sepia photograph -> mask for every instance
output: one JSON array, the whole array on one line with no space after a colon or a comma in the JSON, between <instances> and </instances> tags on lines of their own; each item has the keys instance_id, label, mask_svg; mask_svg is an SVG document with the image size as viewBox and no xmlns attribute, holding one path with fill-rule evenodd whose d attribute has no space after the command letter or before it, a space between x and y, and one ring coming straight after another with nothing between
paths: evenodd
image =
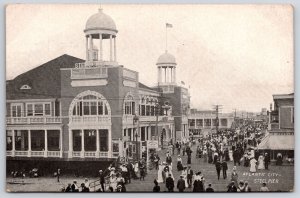
<instances>
[{"instance_id":1,"label":"sepia photograph","mask_svg":"<svg viewBox=\"0 0 300 198\"><path fill-rule=\"evenodd\" d=\"M5 26L6 110L5 114L6 142L6 192L89 192L93 193L136 192L196 193L223 192L294 192L294 152L295 146L294 123L294 10L291 4L100 4L7 4L5 8Z\"/></svg>"}]
</instances>

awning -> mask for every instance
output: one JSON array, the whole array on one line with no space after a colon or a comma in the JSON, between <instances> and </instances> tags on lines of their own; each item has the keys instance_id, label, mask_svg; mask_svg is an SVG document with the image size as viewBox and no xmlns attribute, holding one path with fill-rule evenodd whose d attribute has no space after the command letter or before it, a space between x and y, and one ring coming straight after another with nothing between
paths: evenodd
<instances>
[{"instance_id":1,"label":"awning","mask_svg":"<svg viewBox=\"0 0 300 198\"><path fill-rule=\"evenodd\" d=\"M262 141L258 146L257 148L260 150L294 150L294 135L286 135L268 134Z\"/></svg>"}]
</instances>

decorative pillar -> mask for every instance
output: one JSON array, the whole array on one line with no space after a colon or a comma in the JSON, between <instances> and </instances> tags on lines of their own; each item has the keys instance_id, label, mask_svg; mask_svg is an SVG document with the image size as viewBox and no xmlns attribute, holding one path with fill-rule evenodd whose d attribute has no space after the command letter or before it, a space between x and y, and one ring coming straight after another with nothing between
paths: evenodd
<instances>
[{"instance_id":1,"label":"decorative pillar","mask_svg":"<svg viewBox=\"0 0 300 198\"><path fill-rule=\"evenodd\" d=\"M116 50L116 35L114 38L114 61L116 62L117 61Z\"/></svg>"},{"instance_id":2,"label":"decorative pillar","mask_svg":"<svg viewBox=\"0 0 300 198\"><path fill-rule=\"evenodd\" d=\"M59 145L60 149L60 158L62 158L62 150L63 152L62 145L63 147L62 142L63 142L62 139L62 129L60 129L60 134L59 143L60 147Z\"/></svg>"},{"instance_id":3,"label":"decorative pillar","mask_svg":"<svg viewBox=\"0 0 300 198\"><path fill-rule=\"evenodd\" d=\"M11 156L14 157L15 155L15 130L12 130L12 152Z\"/></svg>"},{"instance_id":4,"label":"decorative pillar","mask_svg":"<svg viewBox=\"0 0 300 198\"><path fill-rule=\"evenodd\" d=\"M99 57L100 61L104 60L103 59L103 51L102 38L102 34L99 34L99 54L100 52Z\"/></svg>"},{"instance_id":5,"label":"decorative pillar","mask_svg":"<svg viewBox=\"0 0 300 198\"><path fill-rule=\"evenodd\" d=\"M171 66L170 68L170 81L172 84L173 80L173 70Z\"/></svg>"},{"instance_id":6,"label":"decorative pillar","mask_svg":"<svg viewBox=\"0 0 300 198\"><path fill-rule=\"evenodd\" d=\"M176 83L176 67L174 67L174 78L173 76L174 79L174 83Z\"/></svg>"},{"instance_id":7,"label":"decorative pillar","mask_svg":"<svg viewBox=\"0 0 300 198\"><path fill-rule=\"evenodd\" d=\"M84 158L85 149L84 148L85 144L84 146L84 130L81 130L81 156L79 157Z\"/></svg>"},{"instance_id":8,"label":"decorative pillar","mask_svg":"<svg viewBox=\"0 0 300 198\"><path fill-rule=\"evenodd\" d=\"M28 130L28 157L31 157L31 130Z\"/></svg>"},{"instance_id":9,"label":"decorative pillar","mask_svg":"<svg viewBox=\"0 0 300 198\"><path fill-rule=\"evenodd\" d=\"M165 72L165 82L167 82L167 72L166 67L164 68Z\"/></svg>"},{"instance_id":10,"label":"decorative pillar","mask_svg":"<svg viewBox=\"0 0 300 198\"><path fill-rule=\"evenodd\" d=\"M100 145L99 142L100 144L99 135L99 131L97 128L96 133L96 158L99 158L100 156Z\"/></svg>"},{"instance_id":11,"label":"decorative pillar","mask_svg":"<svg viewBox=\"0 0 300 198\"><path fill-rule=\"evenodd\" d=\"M89 59L89 55L88 42L88 38L90 37L86 36L86 61L90 60Z\"/></svg>"},{"instance_id":12,"label":"decorative pillar","mask_svg":"<svg viewBox=\"0 0 300 198\"><path fill-rule=\"evenodd\" d=\"M93 53L92 55L93 49L93 42L92 35L89 35L90 46L89 47L89 61L93 61Z\"/></svg>"},{"instance_id":13,"label":"decorative pillar","mask_svg":"<svg viewBox=\"0 0 300 198\"><path fill-rule=\"evenodd\" d=\"M108 151L108 157L111 158L112 156L112 146L111 131L111 126L108 130L109 137L108 140L108 148L109 146Z\"/></svg>"},{"instance_id":14,"label":"decorative pillar","mask_svg":"<svg viewBox=\"0 0 300 198\"><path fill-rule=\"evenodd\" d=\"M47 134L47 130L44 130L45 134L44 132L44 148L45 146L44 151L44 157L47 157L48 147Z\"/></svg>"},{"instance_id":15,"label":"decorative pillar","mask_svg":"<svg viewBox=\"0 0 300 198\"><path fill-rule=\"evenodd\" d=\"M113 54L112 49L112 35L110 35L110 61L113 61L113 55L112 52Z\"/></svg>"},{"instance_id":16,"label":"decorative pillar","mask_svg":"<svg viewBox=\"0 0 300 198\"><path fill-rule=\"evenodd\" d=\"M68 158L72 158L73 152L73 131L71 130L69 130L69 149Z\"/></svg>"}]
</instances>

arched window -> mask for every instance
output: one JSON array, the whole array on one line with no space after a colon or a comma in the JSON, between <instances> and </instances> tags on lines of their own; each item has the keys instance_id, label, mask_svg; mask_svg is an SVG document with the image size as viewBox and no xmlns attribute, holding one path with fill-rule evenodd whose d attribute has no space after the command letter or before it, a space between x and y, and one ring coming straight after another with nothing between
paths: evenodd
<instances>
[{"instance_id":1,"label":"arched window","mask_svg":"<svg viewBox=\"0 0 300 198\"><path fill-rule=\"evenodd\" d=\"M124 114L127 115L135 115L135 104L134 99L131 95L127 95L125 98L124 103Z\"/></svg>"},{"instance_id":2,"label":"arched window","mask_svg":"<svg viewBox=\"0 0 300 198\"><path fill-rule=\"evenodd\" d=\"M99 97L94 95L87 95L77 98L73 108L73 116L89 116L108 115L108 109L106 101Z\"/></svg>"}]
</instances>

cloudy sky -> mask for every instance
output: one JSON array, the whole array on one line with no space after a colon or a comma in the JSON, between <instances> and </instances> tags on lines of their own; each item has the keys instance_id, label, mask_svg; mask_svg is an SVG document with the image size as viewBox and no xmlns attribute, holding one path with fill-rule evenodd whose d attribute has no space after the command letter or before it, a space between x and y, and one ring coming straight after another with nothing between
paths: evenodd
<instances>
[{"instance_id":1,"label":"cloudy sky","mask_svg":"<svg viewBox=\"0 0 300 198\"><path fill-rule=\"evenodd\" d=\"M294 91L293 28L293 18L292 7L279 5L127 5L106 5L102 5L103 11L114 19L118 30L117 41L117 57L119 64L139 72L140 81L149 86L154 85L157 80L157 72L156 63L157 59L165 50L165 23L171 23L173 28L168 29L168 51L176 57L177 65L177 83L184 82L186 87L190 86L191 102L191 108L211 109L214 104L223 104L223 111L229 111L233 109L253 111L260 111L262 107L268 108L272 100L272 94L290 93ZM47 5L18 5L8 6L6 10L6 64L7 79L12 79L18 75L63 54L68 54L76 57L85 59L85 37L83 31L86 22L89 17L98 11L99 5Z\"/></svg>"}]
</instances>

